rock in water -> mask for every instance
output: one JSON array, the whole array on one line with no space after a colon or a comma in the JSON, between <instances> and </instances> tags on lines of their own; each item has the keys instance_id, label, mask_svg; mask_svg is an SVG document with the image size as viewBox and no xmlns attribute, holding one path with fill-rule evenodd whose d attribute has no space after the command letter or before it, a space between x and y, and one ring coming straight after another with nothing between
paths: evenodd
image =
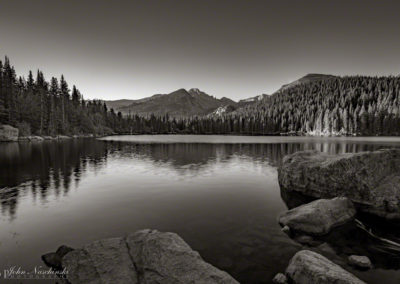
<instances>
[{"instance_id":1,"label":"rock in water","mask_svg":"<svg viewBox=\"0 0 400 284\"><path fill-rule=\"evenodd\" d=\"M54 252L45 254L46 255L42 255L42 259L45 263L48 266L58 270L61 269L62 269L62 259L65 255L71 251L73 251L73 249L67 246L63 245L59 247L55 253Z\"/></svg>"},{"instance_id":2,"label":"rock in water","mask_svg":"<svg viewBox=\"0 0 400 284\"><path fill-rule=\"evenodd\" d=\"M272 281L272 283L277 284L287 284L288 282L287 283L287 278L284 274L280 273L279 273L277 274L276 274Z\"/></svg>"},{"instance_id":3,"label":"rock in water","mask_svg":"<svg viewBox=\"0 0 400 284\"><path fill-rule=\"evenodd\" d=\"M68 273L67 278L72 284L101 283L140 283L138 280L138 275L135 269L135 265L132 261L126 241L122 238L111 238L109 239L99 240L85 246L81 249L75 250L67 254L62 260L62 266L67 269Z\"/></svg>"},{"instance_id":4,"label":"rock in water","mask_svg":"<svg viewBox=\"0 0 400 284\"><path fill-rule=\"evenodd\" d=\"M332 228L342 225L354 219L356 211L352 203L348 198L340 197L331 199L320 199L298 207L292 209L282 214L279 218L279 223L283 226L287 226L292 230L313 235L323 235L329 233Z\"/></svg>"},{"instance_id":5,"label":"rock in water","mask_svg":"<svg viewBox=\"0 0 400 284\"><path fill-rule=\"evenodd\" d=\"M291 232L290 229L290 227L286 225L282 227L282 232L283 232L289 236L290 236Z\"/></svg>"},{"instance_id":6,"label":"rock in water","mask_svg":"<svg viewBox=\"0 0 400 284\"><path fill-rule=\"evenodd\" d=\"M305 284L313 283L324 284L366 284L355 276L329 260L320 254L307 250L303 250L296 253L291 260L286 270L286 276L293 282L288 283Z\"/></svg>"},{"instance_id":7,"label":"rock in water","mask_svg":"<svg viewBox=\"0 0 400 284\"><path fill-rule=\"evenodd\" d=\"M318 198L330 198L340 196L345 196L352 200L359 208L362 211L388 218L400 218L400 149L384 149L372 152L364 152L353 154L349 153L336 155L332 155L315 151L301 151L284 157L282 164L278 170L278 177L280 186L283 191L290 192L299 192L307 196Z\"/></svg>"},{"instance_id":8,"label":"rock in water","mask_svg":"<svg viewBox=\"0 0 400 284\"><path fill-rule=\"evenodd\" d=\"M351 255L350 257L349 255L348 261L350 265L363 269L368 269L372 268L372 264L369 258L366 256Z\"/></svg>"},{"instance_id":9,"label":"rock in water","mask_svg":"<svg viewBox=\"0 0 400 284\"><path fill-rule=\"evenodd\" d=\"M200 256L198 252L194 251L175 233L164 233L153 230L143 230L128 236L127 242L130 254L135 262L138 273L141 277L141 283L164 283L169 284L202 283L239 283L228 274L205 262Z\"/></svg>"},{"instance_id":10,"label":"rock in water","mask_svg":"<svg viewBox=\"0 0 400 284\"><path fill-rule=\"evenodd\" d=\"M19 130L18 129L8 125L0 125L0 142L7 142L18 141Z\"/></svg>"},{"instance_id":11,"label":"rock in water","mask_svg":"<svg viewBox=\"0 0 400 284\"><path fill-rule=\"evenodd\" d=\"M83 247L66 254L62 260L62 266L68 270L68 279L72 284L105 283L164 283L168 284L207 283L229 284L238 282L228 274L205 262L196 251L192 250L177 234L159 232L155 230L143 230L132 234L125 238L115 238L96 241Z\"/></svg>"}]
</instances>

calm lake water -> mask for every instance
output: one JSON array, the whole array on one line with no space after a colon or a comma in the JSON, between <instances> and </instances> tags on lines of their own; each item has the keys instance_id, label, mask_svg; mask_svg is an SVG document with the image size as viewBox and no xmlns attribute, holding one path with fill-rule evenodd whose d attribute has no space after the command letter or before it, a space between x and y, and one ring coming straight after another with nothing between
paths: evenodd
<instances>
[{"instance_id":1,"label":"calm lake water","mask_svg":"<svg viewBox=\"0 0 400 284\"><path fill-rule=\"evenodd\" d=\"M331 153L357 152L388 147L400 147L400 138L332 138L278 137L147 135L141 136L114 136L101 139L78 139L62 141L47 141L39 143L0 143L0 271L14 265L29 270L42 264L40 255L54 250L62 243L76 248L96 239L122 235L145 228L176 232L207 261L228 272L242 283L270 283L275 274L285 270L289 260L298 250L305 248L282 233L276 217L288 207L282 199L277 179L277 168L283 156L300 150L313 149ZM400 283L400 259L398 254L385 250L361 232L353 229L344 233L343 237L332 236L327 239L328 243L316 249L369 283ZM354 270L346 265L346 254L361 253L369 255L375 264L375 269L364 272ZM371 221L371 226L384 236L393 239L400 238L400 229L388 225L389 229L382 228L380 223Z\"/></svg>"}]
</instances>

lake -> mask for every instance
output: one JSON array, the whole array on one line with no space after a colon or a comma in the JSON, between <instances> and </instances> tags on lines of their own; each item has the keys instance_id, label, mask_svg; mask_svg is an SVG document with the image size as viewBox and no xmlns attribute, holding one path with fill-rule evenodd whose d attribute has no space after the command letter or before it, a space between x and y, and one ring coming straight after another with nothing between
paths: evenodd
<instances>
[{"instance_id":1,"label":"lake","mask_svg":"<svg viewBox=\"0 0 400 284\"><path fill-rule=\"evenodd\" d=\"M0 143L0 271L14 265L30 270L35 266L44 266L40 258L42 254L56 250L62 243L76 248L97 239L123 235L141 229L148 228L176 232L208 262L226 271L242 283L270 283L275 273L284 271L290 258L303 247L283 233L277 221L278 214L288 208L281 196L277 178L277 167L285 155L301 150L314 149L331 153L357 152L388 147L400 147L400 138L388 137L321 138L301 137L272 137L168 135L114 136L99 139L86 138L59 141ZM342 238L330 237L323 249L334 261L369 283L400 283L400 259L398 254L386 250L359 232L353 232ZM376 269L362 272L353 269L346 264L345 255L354 252L361 252L372 257ZM387 229L379 223L366 219L367 223L384 236L393 239L400 238L400 229L391 227Z\"/></svg>"}]
</instances>

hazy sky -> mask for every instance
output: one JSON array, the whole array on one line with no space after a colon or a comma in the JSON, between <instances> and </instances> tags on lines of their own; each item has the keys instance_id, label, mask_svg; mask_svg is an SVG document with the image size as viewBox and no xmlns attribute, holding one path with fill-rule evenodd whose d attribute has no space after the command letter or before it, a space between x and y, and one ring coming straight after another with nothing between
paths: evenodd
<instances>
[{"instance_id":1,"label":"hazy sky","mask_svg":"<svg viewBox=\"0 0 400 284\"><path fill-rule=\"evenodd\" d=\"M26 75L29 69L42 69L47 79L64 74L71 87L74 83L87 98L114 99L128 98L135 99L158 93L168 93L179 88L198 88L217 97L227 96L236 100L265 93L270 94L282 85L309 73L326 73L338 75L366 74L371 75L400 75L400 1L370 1L364 0L328 1L312 1L198 0L86 1L58 1L54 0L40 1L0 0L0 57L8 54L19 75Z\"/></svg>"}]
</instances>

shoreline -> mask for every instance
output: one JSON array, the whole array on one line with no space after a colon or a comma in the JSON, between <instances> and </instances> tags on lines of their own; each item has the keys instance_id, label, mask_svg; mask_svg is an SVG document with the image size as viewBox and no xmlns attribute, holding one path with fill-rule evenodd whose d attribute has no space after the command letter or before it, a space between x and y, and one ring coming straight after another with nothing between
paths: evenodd
<instances>
[{"instance_id":1,"label":"shoreline","mask_svg":"<svg viewBox=\"0 0 400 284\"><path fill-rule=\"evenodd\" d=\"M373 136L339 135L322 136L310 135L295 135L297 136L289 135L272 135L263 135L241 134L209 134L165 133L156 134L152 133L150 134L121 134L99 135L98 136L91 134L74 135L70 136L68 135L46 136L34 135L17 137L12 140L0 140L0 143L3 142L7 143L12 142L32 142L55 141L74 139L90 138L99 139L105 141L109 140L111 141L114 139L111 137L126 136L133 136L140 137L149 136L147 137L165 136L163 137L171 136L175 137L184 136L188 137L193 136L198 136L205 137L209 136L226 137L259 137L257 138L268 137L278 139L301 140L305 139L320 140L333 140L354 141L356 142L365 138L372 139L380 140L385 138L388 139L395 139L400 138L400 136L389 136L379 135Z\"/></svg>"}]
</instances>

